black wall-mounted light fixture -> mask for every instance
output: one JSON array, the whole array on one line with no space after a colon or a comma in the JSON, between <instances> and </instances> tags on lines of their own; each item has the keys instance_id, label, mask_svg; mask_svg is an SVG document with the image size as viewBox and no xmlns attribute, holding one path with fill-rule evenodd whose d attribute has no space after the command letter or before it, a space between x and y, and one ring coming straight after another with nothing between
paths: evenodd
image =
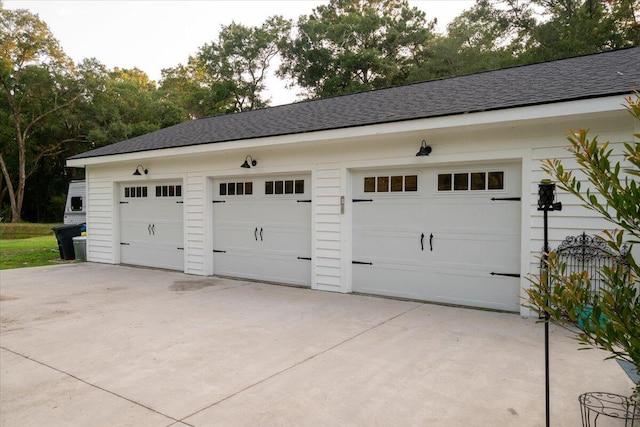
<instances>
[{"instance_id":1,"label":"black wall-mounted light fixture","mask_svg":"<svg viewBox=\"0 0 640 427\"><path fill-rule=\"evenodd\" d=\"M257 161L252 158L252 156L248 155L245 159L244 163L240 166L243 168L251 168L251 166L255 166L254 167L257 165ZM250 162L249 160L250 158Z\"/></svg>"},{"instance_id":2,"label":"black wall-mounted light fixture","mask_svg":"<svg viewBox=\"0 0 640 427\"><path fill-rule=\"evenodd\" d=\"M149 171L142 166L143 165L138 165L136 168L136 169L133 174L135 176L141 176L142 174L147 175Z\"/></svg>"},{"instance_id":3,"label":"black wall-mounted light fixture","mask_svg":"<svg viewBox=\"0 0 640 427\"><path fill-rule=\"evenodd\" d=\"M432 151L432 147L427 145L426 140L422 140L420 148L416 156L428 156Z\"/></svg>"}]
</instances>

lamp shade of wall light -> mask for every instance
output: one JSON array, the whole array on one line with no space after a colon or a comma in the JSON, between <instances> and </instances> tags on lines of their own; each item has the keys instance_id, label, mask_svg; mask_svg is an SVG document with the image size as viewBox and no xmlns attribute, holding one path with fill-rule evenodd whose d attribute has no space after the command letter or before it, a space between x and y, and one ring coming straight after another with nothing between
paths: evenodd
<instances>
[{"instance_id":1,"label":"lamp shade of wall light","mask_svg":"<svg viewBox=\"0 0 640 427\"><path fill-rule=\"evenodd\" d=\"M252 158L252 156L248 155L245 159L245 160L241 166L243 168L251 168L251 166L255 166L254 167L257 165L257 161Z\"/></svg>"},{"instance_id":2,"label":"lamp shade of wall light","mask_svg":"<svg viewBox=\"0 0 640 427\"><path fill-rule=\"evenodd\" d=\"M141 176L142 174L147 175L149 171L142 166L143 165L138 165L136 168L136 169L133 174L135 176Z\"/></svg>"},{"instance_id":3,"label":"lamp shade of wall light","mask_svg":"<svg viewBox=\"0 0 640 427\"><path fill-rule=\"evenodd\" d=\"M416 156L428 156L432 151L432 147L427 145L426 140L422 140L420 148Z\"/></svg>"}]
</instances>

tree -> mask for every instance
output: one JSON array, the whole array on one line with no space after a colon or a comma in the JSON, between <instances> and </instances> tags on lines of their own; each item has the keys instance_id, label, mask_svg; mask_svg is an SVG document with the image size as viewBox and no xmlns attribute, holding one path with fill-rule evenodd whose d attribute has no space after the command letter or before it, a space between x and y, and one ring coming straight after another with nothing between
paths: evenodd
<instances>
[{"instance_id":1,"label":"tree","mask_svg":"<svg viewBox=\"0 0 640 427\"><path fill-rule=\"evenodd\" d=\"M591 187L582 192L581 180L570 171L565 169L559 160L546 160L542 168L559 183L559 187L573 195L583 202L585 207L599 214L618 228L612 231L604 231L602 238L612 251L625 259L629 267L620 266L611 268L603 267L599 272L604 283L599 292L592 294L590 281L586 274L564 274L565 266L552 251L547 260L549 281L537 277L528 291L530 307L542 313L548 313L551 320L562 325L571 325L579 330L577 339L588 346L602 349L612 353L610 357L631 362L640 373L640 268L633 258L632 250L624 251L624 244L640 244L640 187L636 180L640 175L640 134L633 135L636 141L625 144L624 154L625 164L612 161L609 143L599 144L596 137L590 139L586 130L571 133L568 139L572 145L568 148L586 175ZM636 93L635 98L628 98L628 109L634 118L640 122L640 93ZM635 392L640 394L640 384L636 384ZM591 311L585 311L584 307L592 307Z\"/></svg>"},{"instance_id":2,"label":"tree","mask_svg":"<svg viewBox=\"0 0 640 427\"><path fill-rule=\"evenodd\" d=\"M73 78L73 64L65 55L45 23L27 10L6 10L0 5L0 84L8 110L8 119L13 130L10 139L3 139L0 155L0 164L11 207L11 222L20 222L27 178L42 159L60 151L63 145L62 141L39 141L39 146L32 136L46 118L71 106L81 95L76 89Z\"/></svg>"},{"instance_id":3,"label":"tree","mask_svg":"<svg viewBox=\"0 0 640 427\"><path fill-rule=\"evenodd\" d=\"M467 74L510 66L516 63L521 41L521 33L522 21L532 21L530 10L521 8L506 9L497 7L495 3L488 0L478 0L474 6L453 19L447 27L447 35L436 37L432 45L430 57L411 69L411 80L422 80Z\"/></svg>"},{"instance_id":4,"label":"tree","mask_svg":"<svg viewBox=\"0 0 640 427\"><path fill-rule=\"evenodd\" d=\"M422 59L433 34L434 21L427 23L424 12L409 6L407 0L331 0L328 5L320 5L308 16L301 16L297 24L297 34L282 47L283 63L279 71L280 76L288 76L312 97L322 97L386 87L406 82L411 68Z\"/></svg>"},{"instance_id":5,"label":"tree","mask_svg":"<svg viewBox=\"0 0 640 427\"><path fill-rule=\"evenodd\" d=\"M528 62L555 59L593 53L630 46L638 43L637 37L640 30L635 14L638 13L640 1L632 0L604 1L600 0L534 0L534 4L542 8L545 20L529 28L530 42L525 56Z\"/></svg>"},{"instance_id":6,"label":"tree","mask_svg":"<svg viewBox=\"0 0 640 427\"><path fill-rule=\"evenodd\" d=\"M235 23L222 27L217 40L201 47L196 55L190 58L187 67L180 65L175 68L163 71L162 91L170 97L170 90L177 90L176 96L191 115L198 117L232 112L245 111L265 107L267 103L262 94L265 89L265 81L270 65L278 53L278 47L290 29L291 23L281 17L275 16L266 20L260 27L249 27Z\"/></svg>"}]
</instances>

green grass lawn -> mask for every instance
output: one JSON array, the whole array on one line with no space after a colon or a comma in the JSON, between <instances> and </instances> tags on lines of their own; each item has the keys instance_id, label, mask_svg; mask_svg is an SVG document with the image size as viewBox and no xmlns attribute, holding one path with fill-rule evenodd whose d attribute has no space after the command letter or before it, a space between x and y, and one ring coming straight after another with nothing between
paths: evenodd
<instances>
[{"instance_id":1,"label":"green grass lawn","mask_svg":"<svg viewBox=\"0 0 640 427\"><path fill-rule=\"evenodd\" d=\"M57 241L51 228L60 224L37 224L21 223L19 224L0 224L0 270L50 265L62 263L57 246Z\"/></svg>"}]
</instances>

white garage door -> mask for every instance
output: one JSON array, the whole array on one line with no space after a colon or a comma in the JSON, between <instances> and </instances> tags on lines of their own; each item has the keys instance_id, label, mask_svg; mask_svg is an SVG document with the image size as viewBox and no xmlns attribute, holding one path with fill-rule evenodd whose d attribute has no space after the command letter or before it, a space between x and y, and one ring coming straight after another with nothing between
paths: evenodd
<instances>
[{"instance_id":1,"label":"white garage door","mask_svg":"<svg viewBox=\"0 0 640 427\"><path fill-rule=\"evenodd\" d=\"M521 173L519 164L495 165L472 165L447 169L408 171L374 171L354 174L353 233L353 291L464 305L514 311L519 311L520 233L520 201Z\"/></svg>"},{"instance_id":2,"label":"white garage door","mask_svg":"<svg viewBox=\"0 0 640 427\"><path fill-rule=\"evenodd\" d=\"M184 258L183 205L182 186L180 182L159 182L140 184L124 184L120 186L120 227L121 263L177 270L184 270Z\"/></svg>"},{"instance_id":3,"label":"white garage door","mask_svg":"<svg viewBox=\"0 0 640 427\"><path fill-rule=\"evenodd\" d=\"M219 275L306 286L310 286L311 272L311 212L310 179L306 176L280 176L276 177L222 179L214 181L213 218L213 258L214 274Z\"/></svg>"}]
</instances>

